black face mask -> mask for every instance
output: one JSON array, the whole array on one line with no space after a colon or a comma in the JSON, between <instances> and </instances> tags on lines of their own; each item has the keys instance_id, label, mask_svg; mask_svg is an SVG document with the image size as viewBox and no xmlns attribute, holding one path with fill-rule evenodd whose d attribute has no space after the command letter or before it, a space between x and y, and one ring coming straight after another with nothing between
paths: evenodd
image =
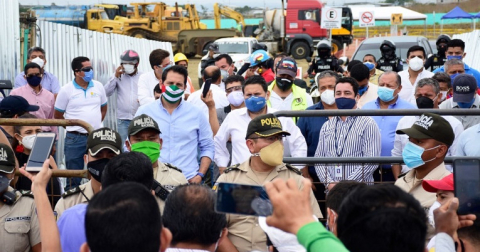
<instances>
[{"instance_id":1,"label":"black face mask","mask_svg":"<svg viewBox=\"0 0 480 252\"><path fill-rule=\"evenodd\" d=\"M276 83L279 88L284 91L288 90L292 87L293 81L285 78L277 77L276 78Z\"/></svg>"},{"instance_id":2,"label":"black face mask","mask_svg":"<svg viewBox=\"0 0 480 252\"><path fill-rule=\"evenodd\" d=\"M433 109L434 107L434 102L433 100L429 98L424 96L421 96L416 99L417 108L418 107L420 109Z\"/></svg>"},{"instance_id":3,"label":"black face mask","mask_svg":"<svg viewBox=\"0 0 480 252\"><path fill-rule=\"evenodd\" d=\"M445 44L441 44L437 46L438 54L441 56L445 56L446 50L447 49Z\"/></svg>"},{"instance_id":4,"label":"black face mask","mask_svg":"<svg viewBox=\"0 0 480 252\"><path fill-rule=\"evenodd\" d=\"M8 178L2 175L0 175L0 201L7 205L11 205L15 202L16 196L13 192L8 191L8 189L10 181Z\"/></svg>"},{"instance_id":5,"label":"black face mask","mask_svg":"<svg viewBox=\"0 0 480 252\"><path fill-rule=\"evenodd\" d=\"M104 158L90 162L87 163L87 168L92 177L99 182L101 182L101 177L104 169L106 165L109 161L111 159L105 158Z\"/></svg>"}]
</instances>

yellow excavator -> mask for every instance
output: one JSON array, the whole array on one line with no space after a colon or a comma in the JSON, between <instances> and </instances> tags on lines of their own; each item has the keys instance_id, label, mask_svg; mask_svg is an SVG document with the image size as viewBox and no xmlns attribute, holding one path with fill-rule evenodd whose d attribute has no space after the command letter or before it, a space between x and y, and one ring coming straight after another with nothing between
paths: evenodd
<instances>
[{"instance_id":1,"label":"yellow excavator","mask_svg":"<svg viewBox=\"0 0 480 252\"><path fill-rule=\"evenodd\" d=\"M241 25L242 29L244 28L246 24L244 18L242 14L226 6L220 5L217 3L214 4L214 21L216 30L221 28L221 15L222 15L228 18L234 19L237 23Z\"/></svg>"}]
</instances>

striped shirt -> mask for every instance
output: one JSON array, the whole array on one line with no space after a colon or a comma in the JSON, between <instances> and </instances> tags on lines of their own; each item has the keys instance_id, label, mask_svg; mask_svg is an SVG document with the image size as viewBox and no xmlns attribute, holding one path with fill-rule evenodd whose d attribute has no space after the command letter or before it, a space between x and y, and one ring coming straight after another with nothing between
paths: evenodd
<instances>
[{"instance_id":1,"label":"striped shirt","mask_svg":"<svg viewBox=\"0 0 480 252\"><path fill-rule=\"evenodd\" d=\"M319 143L314 157L371 157L380 156L381 150L381 138L380 131L374 120L370 117L362 117L364 116L353 117L349 117L344 121L339 117L332 118L323 125L320 131ZM373 182L373 172L377 169L378 164L340 164L318 164L315 166L320 182L327 184L344 180L352 180L364 182Z\"/></svg>"}]
</instances>

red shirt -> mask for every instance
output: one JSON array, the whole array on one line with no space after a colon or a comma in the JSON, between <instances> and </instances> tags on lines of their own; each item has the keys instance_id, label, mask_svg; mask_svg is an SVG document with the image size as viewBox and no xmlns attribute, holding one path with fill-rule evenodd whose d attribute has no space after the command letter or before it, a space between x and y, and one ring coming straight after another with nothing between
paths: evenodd
<instances>
[{"instance_id":1,"label":"red shirt","mask_svg":"<svg viewBox=\"0 0 480 252\"><path fill-rule=\"evenodd\" d=\"M265 80L268 83L273 81L274 79L275 81L275 75L272 70L273 69L268 69L268 70L262 73L261 75Z\"/></svg>"}]
</instances>

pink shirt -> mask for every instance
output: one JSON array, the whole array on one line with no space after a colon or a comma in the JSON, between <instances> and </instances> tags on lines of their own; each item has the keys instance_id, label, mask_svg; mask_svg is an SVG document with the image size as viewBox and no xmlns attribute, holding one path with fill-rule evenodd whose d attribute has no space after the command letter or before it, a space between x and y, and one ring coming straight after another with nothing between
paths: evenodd
<instances>
[{"instance_id":1,"label":"pink shirt","mask_svg":"<svg viewBox=\"0 0 480 252\"><path fill-rule=\"evenodd\" d=\"M29 104L39 106L39 111L29 112L30 113L41 119L54 119L54 107L55 99L53 93L43 88L41 88L39 93L36 93L32 87L28 84L21 87L14 89L10 92L10 95L14 95L21 96L27 100ZM57 133L58 131L56 126L42 126L42 131L47 132L52 132Z\"/></svg>"}]
</instances>

